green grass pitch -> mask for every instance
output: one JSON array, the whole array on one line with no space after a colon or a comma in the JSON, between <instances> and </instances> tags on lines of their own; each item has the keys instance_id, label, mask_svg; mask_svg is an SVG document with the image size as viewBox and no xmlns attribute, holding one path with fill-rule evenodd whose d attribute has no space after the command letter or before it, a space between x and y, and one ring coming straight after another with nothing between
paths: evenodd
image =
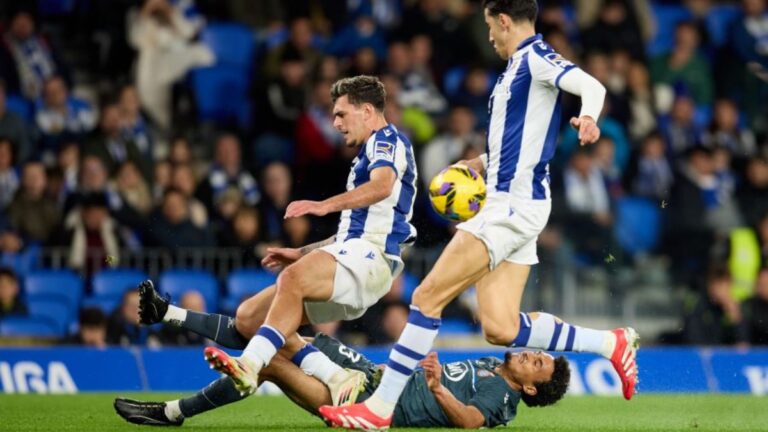
<instances>
[{"instance_id":1,"label":"green grass pitch","mask_svg":"<svg viewBox=\"0 0 768 432\"><path fill-rule=\"evenodd\" d=\"M554 407L532 409L522 406L517 418L508 427L522 431L768 431L768 398L751 396L699 395L666 396L640 394L631 403L615 397L568 397ZM81 394L77 395L0 395L0 431L121 431L158 430L158 428L128 424L116 415L111 404L116 394ZM319 431L328 430L320 420L309 415L282 397L260 396L186 420L181 429L215 431ZM146 400L162 400L179 397L181 394L153 393L126 393L120 395Z\"/></svg>"}]
</instances>

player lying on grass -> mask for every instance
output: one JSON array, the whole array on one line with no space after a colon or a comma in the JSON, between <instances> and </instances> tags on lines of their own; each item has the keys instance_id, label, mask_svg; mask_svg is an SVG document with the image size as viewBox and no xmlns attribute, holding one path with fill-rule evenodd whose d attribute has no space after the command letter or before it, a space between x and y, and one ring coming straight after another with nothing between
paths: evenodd
<instances>
[{"instance_id":1,"label":"player lying on grass","mask_svg":"<svg viewBox=\"0 0 768 432\"><path fill-rule=\"evenodd\" d=\"M491 427L508 424L516 416L517 406L521 399L527 406L544 406L553 404L565 395L570 378L569 364L564 357L554 358L547 353L527 351L505 353L505 359L490 357L456 362L441 366L434 352L421 361L423 369L416 372L409 380L394 412L393 425L403 427L453 427L468 428ZM331 402L329 390L317 379L307 375L294 364L280 355L259 373L259 380L273 382L294 402L314 415L318 415L317 408ZM181 412L170 417L166 412L166 402L145 402L119 398L114 403L117 413L129 422L147 425L181 425L184 419L210 410L229 402L211 398L205 390L180 401ZM358 403L367 399L378 385L384 365L377 366L368 359L329 336L319 333L311 343L340 367L362 371L367 377L365 389L357 398ZM237 363L223 351L215 350L216 360L221 368L236 367ZM239 393L230 379L224 379L220 385L235 395Z\"/></svg>"}]
</instances>

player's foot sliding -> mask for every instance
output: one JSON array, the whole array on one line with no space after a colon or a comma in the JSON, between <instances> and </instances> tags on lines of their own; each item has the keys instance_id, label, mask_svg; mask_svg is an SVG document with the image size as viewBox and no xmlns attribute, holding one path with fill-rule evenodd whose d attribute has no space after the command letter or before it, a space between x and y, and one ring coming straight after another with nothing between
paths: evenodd
<instances>
[{"instance_id":1,"label":"player's foot sliding","mask_svg":"<svg viewBox=\"0 0 768 432\"><path fill-rule=\"evenodd\" d=\"M335 374L327 384L331 395L333 406L343 406L355 403L361 391L363 390L367 380L364 372L348 369L343 369Z\"/></svg>"},{"instance_id":2,"label":"player's foot sliding","mask_svg":"<svg viewBox=\"0 0 768 432\"><path fill-rule=\"evenodd\" d=\"M151 280L147 280L140 283L138 287L140 301L139 306L139 311L140 323L146 325L160 323L167 312L170 301L170 297L167 295L163 298L156 290Z\"/></svg>"},{"instance_id":3,"label":"player's foot sliding","mask_svg":"<svg viewBox=\"0 0 768 432\"><path fill-rule=\"evenodd\" d=\"M166 413L167 404L164 402L145 402L133 400L125 398L116 398L114 402L114 407L117 413L128 422L141 425L162 426L181 426L184 420L183 416L178 416L176 419L170 420Z\"/></svg>"},{"instance_id":4,"label":"player's foot sliding","mask_svg":"<svg viewBox=\"0 0 768 432\"><path fill-rule=\"evenodd\" d=\"M612 332L616 337L616 343L612 354L610 360L620 379L621 379L623 396L626 400L630 400L636 392L635 388L638 381L638 370L636 362L636 352L639 347L639 335L633 328L629 327L613 330Z\"/></svg>"},{"instance_id":5,"label":"player's foot sliding","mask_svg":"<svg viewBox=\"0 0 768 432\"><path fill-rule=\"evenodd\" d=\"M230 377L234 383L237 390L243 395L255 392L258 387L258 374L253 372L253 368L249 363L249 359L242 357L236 358L217 348L213 347L206 347L204 350L204 357L212 369L214 369Z\"/></svg>"},{"instance_id":6,"label":"player's foot sliding","mask_svg":"<svg viewBox=\"0 0 768 432\"><path fill-rule=\"evenodd\" d=\"M387 418L383 418L370 411L364 403L359 403L346 407L341 407L337 408L326 406L320 406L319 412L325 421L332 427L340 427L348 429L380 431L381 430L388 430L392 421L392 414Z\"/></svg>"}]
</instances>

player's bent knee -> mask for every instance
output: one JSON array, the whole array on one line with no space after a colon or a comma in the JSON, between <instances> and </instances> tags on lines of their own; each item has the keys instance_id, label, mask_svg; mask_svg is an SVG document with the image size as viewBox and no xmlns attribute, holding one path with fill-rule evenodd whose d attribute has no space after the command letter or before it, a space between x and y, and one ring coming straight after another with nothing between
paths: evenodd
<instances>
[{"instance_id":1,"label":"player's bent knee","mask_svg":"<svg viewBox=\"0 0 768 432\"><path fill-rule=\"evenodd\" d=\"M519 321L515 320L514 322L503 325L497 322L484 322L482 326L483 334L487 342L494 345L505 346L510 346L517 336L519 329Z\"/></svg>"},{"instance_id":2,"label":"player's bent knee","mask_svg":"<svg viewBox=\"0 0 768 432\"><path fill-rule=\"evenodd\" d=\"M280 273L277 280L277 293L282 295L299 292L301 291L301 278L300 271L294 266L289 266Z\"/></svg>"},{"instance_id":3,"label":"player's bent knee","mask_svg":"<svg viewBox=\"0 0 768 432\"><path fill-rule=\"evenodd\" d=\"M240 334L247 338L253 337L258 329L262 325L262 320L255 316L256 312L253 306L246 301L240 304L237 309L235 317L235 327Z\"/></svg>"}]
</instances>

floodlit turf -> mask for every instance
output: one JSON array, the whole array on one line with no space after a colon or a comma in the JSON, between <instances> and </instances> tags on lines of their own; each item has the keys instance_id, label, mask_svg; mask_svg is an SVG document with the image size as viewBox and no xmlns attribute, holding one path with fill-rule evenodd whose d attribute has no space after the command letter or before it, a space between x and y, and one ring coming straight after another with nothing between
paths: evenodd
<instances>
[{"instance_id":1,"label":"floodlit turf","mask_svg":"<svg viewBox=\"0 0 768 432\"><path fill-rule=\"evenodd\" d=\"M569 397L555 407L530 409L522 406L517 419L509 425L516 430L527 431L763 431L768 430L768 400L764 397L711 395L672 396L640 395L630 403L618 398L596 397ZM159 430L146 426L140 427L126 423L113 412L112 403L115 394L84 394L74 396L0 395L0 431L116 431ZM182 428L192 430L229 431L261 431L327 430L320 421L291 404L286 398L260 396L187 420ZM145 393L122 395L143 400L161 400L180 396L175 394Z\"/></svg>"}]
</instances>

